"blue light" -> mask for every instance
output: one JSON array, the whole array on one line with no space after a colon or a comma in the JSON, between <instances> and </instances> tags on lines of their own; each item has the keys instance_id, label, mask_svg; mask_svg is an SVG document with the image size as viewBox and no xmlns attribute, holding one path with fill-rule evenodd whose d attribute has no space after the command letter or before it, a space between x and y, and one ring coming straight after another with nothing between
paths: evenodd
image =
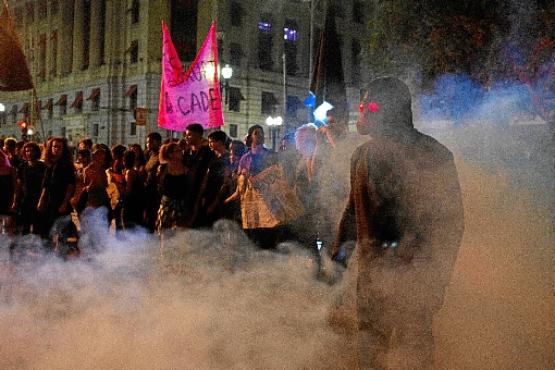
<instances>
[{"instance_id":1,"label":"blue light","mask_svg":"<svg viewBox=\"0 0 555 370\"><path fill-rule=\"evenodd\" d=\"M297 30L291 28L285 27L284 30L284 40L295 42L297 41Z\"/></svg>"},{"instance_id":2,"label":"blue light","mask_svg":"<svg viewBox=\"0 0 555 370\"><path fill-rule=\"evenodd\" d=\"M271 23L262 21L258 22L258 29L262 31L267 32L271 31Z\"/></svg>"}]
</instances>

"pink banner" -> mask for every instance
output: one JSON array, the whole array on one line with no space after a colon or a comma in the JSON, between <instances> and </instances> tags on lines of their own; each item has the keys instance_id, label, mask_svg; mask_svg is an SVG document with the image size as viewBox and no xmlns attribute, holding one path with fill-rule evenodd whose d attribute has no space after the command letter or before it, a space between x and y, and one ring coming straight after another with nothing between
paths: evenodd
<instances>
[{"instance_id":1,"label":"pink banner","mask_svg":"<svg viewBox=\"0 0 555 370\"><path fill-rule=\"evenodd\" d=\"M199 123L205 128L216 128L223 125L223 119L218 71L218 58L216 36L216 25L212 24L205 40L188 71L184 73L183 68L172 41L166 24L162 22L163 39L162 60L162 74L159 106L158 125L162 128L175 131L185 131L187 126L193 123Z\"/></svg>"}]
</instances>

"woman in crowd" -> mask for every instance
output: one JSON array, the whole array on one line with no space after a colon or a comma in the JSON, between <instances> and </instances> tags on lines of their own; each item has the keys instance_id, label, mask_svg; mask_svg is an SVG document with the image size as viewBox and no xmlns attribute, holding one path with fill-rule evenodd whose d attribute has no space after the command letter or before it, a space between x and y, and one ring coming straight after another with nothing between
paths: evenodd
<instances>
[{"instance_id":1,"label":"woman in crowd","mask_svg":"<svg viewBox=\"0 0 555 370\"><path fill-rule=\"evenodd\" d=\"M124 154L123 158L125 181L125 188L123 196L122 209L122 223L124 228L128 230L140 225L142 225L144 208L144 195L145 197L144 181L139 172L135 167L136 163L136 156L134 150L129 149Z\"/></svg>"},{"instance_id":2,"label":"woman in crowd","mask_svg":"<svg viewBox=\"0 0 555 370\"><path fill-rule=\"evenodd\" d=\"M167 230L175 229L179 227L185 227L189 225L191 215L186 214L187 209L191 209L190 204L190 194L192 183L192 178L190 173L183 163L183 154L176 142L162 145L159 156L161 164L159 168L158 176L159 192L161 196L161 200L158 213L157 228L161 238L161 249L163 250L164 244L164 240L167 236Z\"/></svg>"},{"instance_id":3,"label":"woman in crowd","mask_svg":"<svg viewBox=\"0 0 555 370\"><path fill-rule=\"evenodd\" d=\"M16 183L16 172L14 168L11 164L7 154L0 148L0 213L2 233L6 232L11 226L11 218L10 216L13 210L12 205L14 205L14 199Z\"/></svg>"},{"instance_id":4,"label":"woman in crowd","mask_svg":"<svg viewBox=\"0 0 555 370\"><path fill-rule=\"evenodd\" d=\"M17 178L17 184L16 199L12 207L13 209L18 208L18 225L19 231L23 234L27 234L31 232L39 232L37 206L41 193L41 187L46 169L46 165L40 161L40 157L41 153L40 148L35 142L27 142L23 148L23 152L25 161L21 166Z\"/></svg>"},{"instance_id":5,"label":"woman in crowd","mask_svg":"<svg viewBox=\"0 0 555 370\"><path fill-rule=\"evenodd\" d=\"M277 163L277 158L274 152L264 147L265 138L262 126L258 125L254 125L249 128L246 140L246 144L249 149L249 151L241 157L238 167L238 173L237 188L234 194L227 198L225 204L237 199L244 193L249 179L256 176L269 167ZM271 248L275 247L277 236L277 230L274 228L260 227L253 227L245 230L252 240L261 247L266 248ZM246 209L246 214L250 211Z\"/></svg>"},{"instance_id":6,"label":"woman in crowd","mask_svg":"<svg viewBox=\"0 0 555 370\"><path fill-rule=\"evenodd\" d=\"M43 160L47 167L42 185L41 195L37 207L41 218L40 232L43 237L49 238L50 229L54 223L59 217L71 214L71 207L69 203L75 188L75 169L73 164L71 152L68 147L67 140L62 137L54 137L49 140L43 153Z\"/></svg>"},{"instance_id":7,"label":"woman in crowd","mask_svg":"<svg viewBox=\"0 0 555 370\"><path fill-rule=\"evenodd\" d=\"M105 149L99 148L93 152L91 163L85 168L84 175L84 184L87 195L87 199L86 206L93 208L106 207L108 210L110 206L110 201L107 193L108 181L104 166L106 154Z\"/></svg>"},{"instance_id":8,"label":"woman in crowd","mask_svg":"<svg viewBox=\"0 0 555 370\"><path fill-rule=\"evenodd\" d=\"M129 150L133 151L135 158L134 169L138 172L139 176L143 179L143 182L146 181L147 174L145 169L146 163L146 158L143 150L140 145L141 144L132 144L129 148Z\"/></svg>"}]
</instances>

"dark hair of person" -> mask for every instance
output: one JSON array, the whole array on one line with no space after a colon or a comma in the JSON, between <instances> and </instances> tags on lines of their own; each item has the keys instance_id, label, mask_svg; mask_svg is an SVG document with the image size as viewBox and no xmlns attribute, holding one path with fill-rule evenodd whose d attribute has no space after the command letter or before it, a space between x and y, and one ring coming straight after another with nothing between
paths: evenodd
<instances>
[{"instance_id":1,"label":"dark hair of person","mask_svg":"<svg viewBox=\"0 0 555 370\"><path fill-rule=\"evenodd\" d=\"M84 147L90 150L93 146L93 141L91 140L93 139L88 138L80 140L79 145L83 144Z\"/></svg>"},{"instance_id":2,"label":"dark hair of person","mask_svg":"<svg viewBox=\"0 0 555 370\"><path fill-rule=\"evenodd\" d=\"M180 149L177 143L171 142L172 143L165 144L161 147L159 155L160 163L168 163L171 155L172 154L176 151Z\"/></svg>"},{"instance_id":3,"label":"dark hair of person","mask_svg":"<svg viewBox=\"0 0 555 370\"><path fill-rule=\"evenodd\" d=\"M228 138L227 134L223 131L218 130L218 131L211 132L208 136L208 139L210 139L214 141L220 142L225 145L225 144L228 139Z\"/></svg>"},{"instance_id":4,"label":"dark hair of person","mask_svg":"<svg viewBox=\"0 0 555 370\"><path fill-rule=\"evenodd\" d=\"M186 128L187 131L190 131L199 134L201 137L204 133L204 129L202 125L198 123L195 123L188 125Z\"/></svg>"},{"instance_id":5,"label":"dark hair of person","mask_svg":"<svg viewBox=\"0 0 555 370\"><path fill-rule=\"evenodd\" d=\"M147 138L151 138L149 139L156 141L160 143L162 142L162 138L160 134L157 132L152 132L147 135Z\"/></svg>"},{"instance_id":6,"label":"dark hair of person","mask_svg":"<svg viewBox=\"0 0 555 370\"><path fill-rule=\"evenodd\" d=\"M135 162L139 165L137 166L142 166L146 164L146 158L144 154L144 152L140 144L134 143L136 144L133 144L129 147L135 150Z\"/></svg>"},{"instance_id":7,"label":"dark hair of person","mask_svg":"<svg viewBox=\"0 0 555 370\"><path fill-rule=\"evenodd\" d=\"M383 120L372 126L372 130L397 133L401 130L412 129L413 127L411 103L411 96L410 91L407 85L399 79L392 77L384 77L373 80L367 85L368 94L368 100L378 103Z\"/></svg>"},{"instance_id":8,"label":"dark hair of person","mask_svg":"<svg viewBox=\"0 0 555 370\"><path fill-rule=\"evenodd\" d=\"M43 159L46 164L50 165L54 164L54 159L52 155L52 147L54 142L61 142L63 147L62 148L62 153L59 161L73 162L72 154L69 148L67 140L65 137L53 137L48 140L45 150L43 152Z\"/></svg>"},{"instance_id":9,"label":"dark hair of person","mask_svg":"<svg viewBox=\"0 0 555 370\"><path fill-rule=\"evenodd\" d=\"M136 159L136 155L134 151L130 149L129 149L124 152L123 156L123 160L124 168L127 169L133 169L135 165Z\"/></svg>"},{"instance_id":10,"label":"dark hair of person","mask_svg":"<svg viewBox=\"0 0 555 370\"><path fill-rule=\"evenodd\" d=\"M106 144L100 143L93 145L93 152L99 148L105 151L105 161L102 168L106 169L110 168L112 164L113 160L111 152L109 148Z\"/></svg>"},{"instance_id":11,"label":"dark hair of person","mask_svg":"<svg viewBox=\"0 0 555 370\"><path fill-rule=\"evenodd\" d=\"M127 149L124 145L119 144L112 147L112 153L113 159L122 159L124 154Z\"/></svg>"},{"instance_id":12,"label":"dark hair of person","mask_svg":"<svg viewBox=\"0 0 555 370\"><path fill-rule=\"evenodd\" d=\"M15 150L16 148L17 141L13 138L8 138L4 140L4 146L9 150Z\"/></svg>"},{"instance_id":13,"label":"dark hair of person","mask_svg":"<svg viewBox=\"0 0 555 370\"><path fill-rule=\"evenodd\" d=\"M242 157L247 151L247 147L246 146L242 141L238 140L233 140L229 146L230 150L234 153L234 157L235 156L238 158Z\"/></svg>"},{"instance_id":14,"label":"dark hair of person","mask_svg":"<svg viewBox=\"0 0 555 370\"><path fill-rule=\"evenodd\" d=\"M26 156L25 152L27 148L31 149L31 158L27 157L26 159L32 161L39 159L40 159L41 155L41 150L38 144L34 142L28 142L23 145L23 149L22 154Z\"/></svg>"},{"instance_id":15,"label":"dark hair of person","mask_svg":"<svg viewBox=\"0 0 555 370\"><path fill-rule=\"evenodd\" d=\"M246 140L246 143L245 143L248 148L251 148L252 142L252 136L253 132L257 129L260 129L264 135L264 130L262 126L257 124L250 127L249 127Z\"/></svg>"},{"instance_id":16,"label":"dark hair of person","mask_svg":"<svg viewBox=\"0 0 555 370\"><path fill-rule=\"evenodd\" d=\"M92 155L90 150L88 149L80 149L82 150L78 150L77 154L78 158L79 156L87 158L90 160Z\"/></svg>"}]
</instances>

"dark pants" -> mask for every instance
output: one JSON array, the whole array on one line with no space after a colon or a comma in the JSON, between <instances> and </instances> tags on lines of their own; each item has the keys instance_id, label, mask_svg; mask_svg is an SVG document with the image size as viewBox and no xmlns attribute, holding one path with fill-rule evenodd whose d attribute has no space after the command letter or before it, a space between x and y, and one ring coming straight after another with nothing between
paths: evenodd
<instances>
[{"instance_id":1,"label":"dark pants","mask_svg":"<svg viewBox=\"0 0 555 370\"><path fill-rule=\"evenodd\" d=\"M432 331L433 316L441 307L443 296L443 290L434 278L434 272L429 264L416 262L406 263L386 258L378 258L370 262L359 262L359 269L357 285L357 296L359 369L433 369L434 343Z\"/></svg>"}]
</instances>

